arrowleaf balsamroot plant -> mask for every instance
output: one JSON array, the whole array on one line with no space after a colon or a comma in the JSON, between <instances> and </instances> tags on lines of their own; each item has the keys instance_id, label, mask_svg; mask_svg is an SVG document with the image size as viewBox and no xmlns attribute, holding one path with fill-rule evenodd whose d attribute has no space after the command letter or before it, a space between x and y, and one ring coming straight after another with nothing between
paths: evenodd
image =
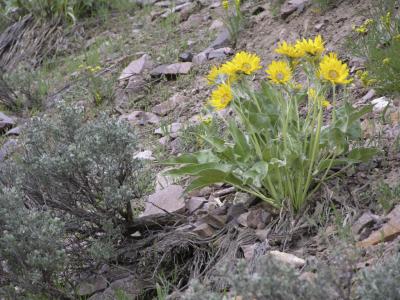
<instances>
[{"instance_id":1,"label":"arrowleaf balsamroot plant","mask_svg":"<svg viewBox=\"0 0 400 300\"><path fill-rule=\"evenodd\" d=\"M297 212L302 209L307 201L324 182L355 163L368 160L376 153L375 149L359 146L361 139L360 117L371 111L370 105L357 110L348 101L346 86L351 82L348 66L337 58L337 54L331 53L325 55L324 43L320 35L314 39L300 40L293 44L282 42L275 51L284 57L269 64L266 70L267 79L260 82L260 88L255 88L251 82L252 75L262 68L260 59L257 55L241 51L230 61L219 67L213 67L207 78L209 83L217 86L207 104L216 111L229 107L234 114L224 119L229 138L224 139L206 130L201 136L208 144L210 148L191 154L184 154L167 162L176 167L168 173L177 176L190 175L194 178L188 188L188 191L215 183L226 183L260 198L276 208L286 207ZM299 75L306 75L305 83L301 84L296 80ZM339 95L342 101L338 102ZM333 166L337 172L332 171Z\"/></svg>"},{"instance_id":2,"label":"arrowleaf balsamroot plant","mask_svg":"<svg viewBox=\"0 0 400 300\"><path fill-rule=\"evenodd\" d=\"M236 44L238 36L239 33L243 25L243 15L241 11L241 0L222 0L221 3L223 8L225 12L224 22L229 32L231 38L234 44Z\"/></svg>"}]
</instances>

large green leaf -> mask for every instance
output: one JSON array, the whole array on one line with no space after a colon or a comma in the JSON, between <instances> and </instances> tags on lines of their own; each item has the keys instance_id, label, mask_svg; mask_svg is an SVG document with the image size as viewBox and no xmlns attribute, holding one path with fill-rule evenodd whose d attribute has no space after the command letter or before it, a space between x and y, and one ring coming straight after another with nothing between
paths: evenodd
<instances>
[{"instance_id":1,"label":"large green leaf","mask_svg":"<svg viewBox=\"0 0 400 300\"><path fill-rule=\"evenodd\" d=\"M199 164L188 164L181 167L170 170L167 171L166 174L172 176L182 176L187 175L196 176L204 170L210 169L214 169L219 170L223 172L226 172L230 170L230 166L220 164L213 162L209 163Z\"/></svg>"},{"instance_id":2,"label":"large green leaf","mask_svg":"<svg viewBox=\"0 0 400 300\"><path fill-rule=\"evenodd\" d=\"M348 155L347 157L354 162L366 162L373 158L375 155L379 153L379 150L375 148L356 148L352 150L351 150Z\"/></svg>"},{"instance_id":3,"label":"large green leaf","mask_svg":"<svg viewBox=\"0 0 400 300\"><path fill-rule=\"evenodd\" d=\"M201 171L197 174L197 178L193 180L189 186L187 187L186 191L190 191L207 186L211 184L220 183L225 183L230 184L237 187L242 185L242 181L237 178L229 171L225 171L218 169L209 169Z\"/></svg>"}]
</instances>

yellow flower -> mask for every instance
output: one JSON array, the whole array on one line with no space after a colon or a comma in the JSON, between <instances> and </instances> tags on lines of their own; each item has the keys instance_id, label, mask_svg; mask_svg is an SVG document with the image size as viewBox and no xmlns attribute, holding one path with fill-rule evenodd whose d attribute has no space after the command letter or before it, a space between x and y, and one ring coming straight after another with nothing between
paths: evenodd
<instances>
[{"instance_id":1,"label":"yellow flower","mask_svg":"<svg viewBox=\"0 0 400 300\"><path fill-rule=\"evenodd\" d=\"M383 59L382 63L386 65L390 63L390 58L387 58Z\"/></svg>"},{"instance_id":2,"label":"yellow flower","mask_svg":"<svg viewBox=\"0 0 400 300\"><path fill-rule=\"evenodd\" d=\"M308 96L310 100L314 101L318 100L321 103L322 107L327 108L330 106L330 102L327 100L322 96L318 95L315 89L313 88L309 88L308 91Z\"/></svg>"},{"instance_id":3,"label":"yellow flower","mask_svg":"<svg viewBox=\"0 0 400 300\"><path fill-rule=\"evenodd\" d=\"M212 66L212 67L206 78L207 78L209 84L211 85L216 84L218 80L220 75L221 75L221 70L220 68L216 66Z\"/></svg>"},{"instance_id":4,"label":"yellow flower","mask_svg":"<svg viewBox=\"0 0 400 300\"><path fill-rule=\"evenodd\" d=\"M223 0L222 3L223 8L226 10L228 10L229 6L229 1L227 0Z\"/></svg>"},{"instance_id":5,"label":"yellow flower","mask_svg":"<svg viewBox=\"0 0 400 300\"><path fill-rule=\"evenodd\" d=\"M235 72L236 73L243 73L247 75L249 75L260 69L261 69L260 59L261 58L256 55L244 51L237 53L233 59L230 62L226 63L226 68L231 74L234 70Z\"/></svg>"},{"instance_id":6,"label":"yellow flower","mask_svg":"<svg viewBox=\"0 0 400 300\"><path fill-rule=\"evenodd\" d=\"M230 85L225 83L220 85L219 85L216 90L213 91L211 97L209 101L209 104L217 110L221 110L223 109L232 101L233 97L232 91Z\"/></svg>"},{"instance_id":7,"label":"yellow flower","mask_svg":"<svg viewBox=\"0 0 400 300\"><path fill-rule=\"evenodd\" d=\"M237 78L237 70L236 66L231 63L232 62L227 62L220 67L220 74L224 75L225 76L224 80L230 83L234 82Z\"/></svg>"},{"instance_id":8,"label":"yellow flower","mask_svg":"<svg viewBox=\"0 0 400 300\"><path fill-rule=\"evenodd\" d=\"M283 61L273 61L268 67L268 69L264 71L268 74L268 77L273 83L278 84L285 84L292 79L292 71L288 63Z\"/></svg>"},{"instance_id":9,"label":"yellow flower","mask_svg":"<svg viewBox=\"0 0 400 300\"><path fill-rule=\"evenodd\" d=\"M317 95L317 94L314 88L309 88L308 91L308 96L313 99L316 99Z\"/></svg>"},{"instance_id":10,"label":"yellow flower","mask_svg":"<svg viewBox=\"0 0 400 300\"><path fill-rule=\"evenodd\" d=\"M349 73L348 65L340 61L335 53L331 53L328 55L324 56L321 62L320 61L319 72L320 76L324 79L331 82L333 84L347 84L351 82L351 79L348 79Z\"/></svg>"},{"instance_id":11,"label":"yellow flower","mask_svg":"<svg viewBox=\"0 0 400 300\"><path fill-rule=\"evenodd\" d=\"M381 16L381 20L383 24L384 23L386 26L387 27L389 28L391 23L392 14L393 13L389 12L384 16Z\"/></svg>"},{"instance_id":12,"label":"yellow flower","mask_svg":"<svg viewBox=\"0 0 400 300\"><path fill-rule=\"evenodd\" d=\"M302 58L300 57L304 56L305 52L298 48L292 45L287 43L288 42L284 41L283 42L279 44L277 49L275 49L275 52L279 54L284 55L291 58Z\"/></svg>"},{"instance_id":13,"label":"yellow flower","mask_svg":"<svg viewBox=\"0 0 400 300\"><path fill-rule=\"evenodd\" d=\"M395 40L400 42L400 34L399 34L395 36L394 39Z\"/></svg>"},{"instance_id":14,"label":"yellow flower","mask_svg":"<svg viewBox=\"0 0 400 300\"><path fill-rule=\"evenodd\" d=\"M314 40L310 39L306 40L307 39L304 39L297 41L295 47L298 51L312 55L320 55L324 52L325 48L324 46L324 42L320 34Z\"/></svg>"},{"instance_id":15,"label":"yellow flower","mask_svg":"<svg viewBox=\"0 0 400 300\"><path fill-rule=\"evenodd\" d=\"M326 100L322 100L322 102L321 102L323 107L325 108L329 108L330 106L330 102Z\"/></svg>"},{"instance_id":16,"label":"yellow flower","mask_svg":"<svg viewBox=\"0 0 400 300\"><path fill-rule=\"evenodd\" d=\"M210 125L212 121L212 117L210 116L200 116L199 120L204 124L206 125Z\"/></svg>"}]
</instances>

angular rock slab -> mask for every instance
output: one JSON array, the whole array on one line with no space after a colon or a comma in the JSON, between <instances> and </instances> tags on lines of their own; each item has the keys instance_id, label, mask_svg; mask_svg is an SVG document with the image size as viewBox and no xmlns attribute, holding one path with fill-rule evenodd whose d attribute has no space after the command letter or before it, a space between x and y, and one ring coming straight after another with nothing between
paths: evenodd
<instances>
[{"instance_id":1,"label":"angular rock slab","mask_svg":"<svg viewBox=\"0 0 400 300\"><path fill-rule=\"evenodd\" d=\"M388 241L393 239L400 235L400 205L397 205L387 216L388 222L383 225L382 228L371 233L369 237L356 244L359 247L366 247L375 245L381 242Z\"/></svg>"},{"instance_id":2,"label":"angular rock slab","mask_svg":"<svg viewBox=\"0 0 400 300\"><path fill-rule=\"evenodd\" d=\"M153 194L149 196L145 206L145 211L141 215L141 217L153 215L158 214L177 213L181 212L185 210L185 203L183 198L183 194L184 190L180 185L170 185L163 189L158 191Z\"/></svg>"},{"instance_id":3,"label":"angular rock slab","mask_svg":"<svg viewBox=\"0 0 400 300\"><path fill-rule=\"evenodd\" d=\"M151 77L158 77L165 76L168 78L175 78L179 75L184 75L189 73L192 67L192 63L190 62L183 62L179 63L176 63L167 65L161 65L157 67L150 72Z\"/></svg>"},{"instance_id":4,"label":"angular rock slab","mask_svg":"<svg viewBox=\"0 0 400 300\"><path fill-rule=\"evenodd\" d=\"M284 263L290 266L295 268L299 268L304 266L306 262L305 260L296 256L292 254L278 251L274 250L275 251L269 251L267 254L277 261L280 262Z\"/></svg>"},{"instance_id":5,"label":"angular rock slab","mask_svg":"<svg viewBox=\"0 0 400 300\"><path fill-rule=\"evenodd\" d=\"M131 62L122 72L118 80L123 80L128 78L134 75L137 75L142 74L145 69L147 69L151 68L153 64L149 55L145 54L138 59Z\"/></svg>"},{"instance_id":6,"label":"angular rock slab","mask_svg":"<svg viewBox=\"0 0 400 300\"><path fill-rule=\"evenodd\" d=\"M281 17L282 19L286 19L288 17L297 10L302 11L309 2L309 0L289 0L282 6L281 11Z\"/></svg>"}]
</instances>

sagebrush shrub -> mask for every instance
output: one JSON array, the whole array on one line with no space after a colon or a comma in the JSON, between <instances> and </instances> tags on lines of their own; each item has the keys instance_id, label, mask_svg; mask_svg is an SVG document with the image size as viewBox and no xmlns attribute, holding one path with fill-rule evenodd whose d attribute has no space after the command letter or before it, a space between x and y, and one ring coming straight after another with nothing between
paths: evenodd
<instances>
[{"instance_id":1,"label":"sagebrush shrub","mask_svg":"<svg viewBox=\"0 0 400 300\"><path fill-rule=\"evenodd\" d=\"M22 138L20 153L13 161L8 161L0 170L0 183L2 187L0 214L0 224L2 232L0 244L0 253L9 269L11 285L21 286L20 282L24 282L28 292L37 280L46 283L49 275L54 282L61 277L60 273L64 249L68 249L67 254L68 262L64 270L72 270L99 260L103 261L115 256L115 247L122 234L123 226L132 219L142 204L142 197L150 187L151 176L142 162L133 158L138 143L133 129L129 124L103 114L93 120L87 120L83 109L63 104L53 114L35 118L28 125Z\"/></svg>"}]
</instances>

